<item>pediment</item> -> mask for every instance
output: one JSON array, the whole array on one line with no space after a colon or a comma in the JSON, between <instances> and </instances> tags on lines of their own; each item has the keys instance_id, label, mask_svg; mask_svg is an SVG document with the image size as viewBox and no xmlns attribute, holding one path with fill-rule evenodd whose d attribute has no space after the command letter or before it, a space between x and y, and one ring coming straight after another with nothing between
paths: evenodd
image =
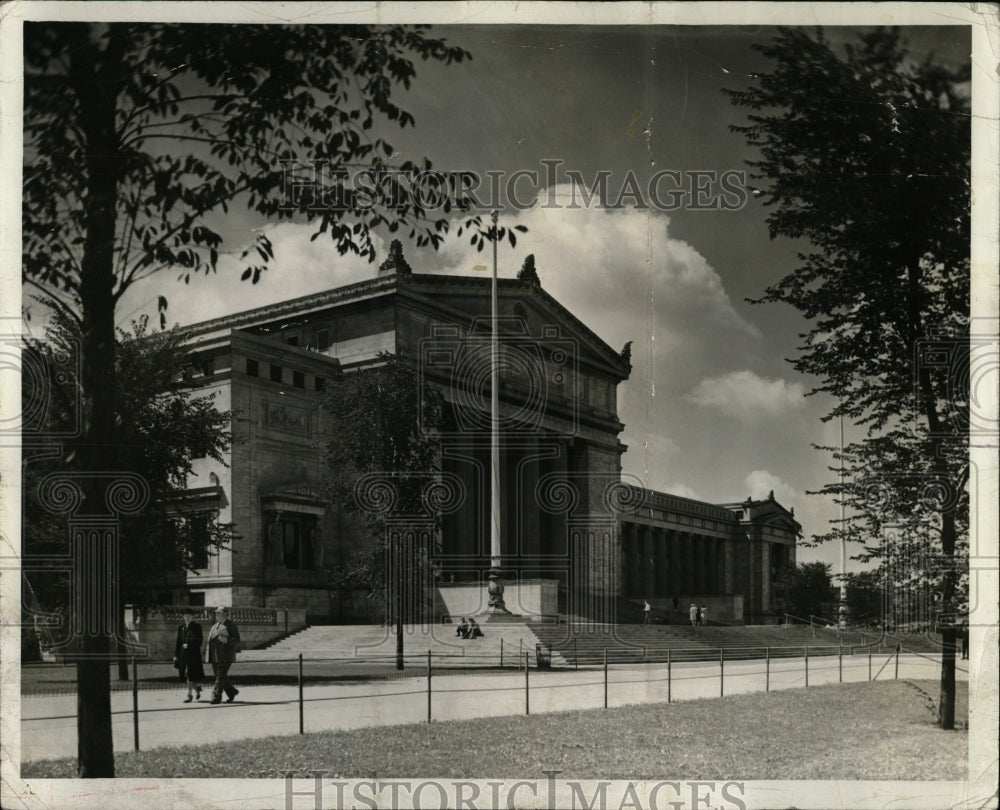
<instances>
[{"instance_id":1,"label":"pediment","mask_svg":"<svg viewBox=\"0 0 1000 810\"><path fill-rule=\"evenodd\" d=\"M631 369L628 358L605 342L537 284L511 279L500 279L497 311L500 319L500 334L509 340L534 340L546 347L560 346L575 354L581 369L596 371L617 380L627 379ZM413 313L410 322L414 339L429 338L434 326L454 324L462 337L473 331L489 335L491 306L491 286L489 276L482 277L410 276L400 286L401 304Z\"/></svg>"}]
</instances>

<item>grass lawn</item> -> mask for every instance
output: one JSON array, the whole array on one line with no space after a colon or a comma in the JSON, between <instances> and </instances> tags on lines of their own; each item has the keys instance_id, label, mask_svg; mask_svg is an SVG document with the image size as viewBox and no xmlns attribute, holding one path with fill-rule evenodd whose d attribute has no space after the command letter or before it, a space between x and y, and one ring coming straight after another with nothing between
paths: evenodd
<instances>
[{"instance_id":1,"label":"grass lawn","mask_svg":"<svg viewBox=\"0 0 1000 810\"><path fill-rule=\"evenodd\" d=\"M727 779L962 780L966 779L967 731L944 732L935 727L936 681L900 681L825 686L669 704L649 704L616 708L318 733L116 754L116 774L120 777L277 777L280 770L325 770L328 778L383 778L424 775L446 778L543 778L542 770L562 770L561 778L658 779ZM74 761L66 759L25 763L21 777L62 778L74 776ZM956 716L964 728L968 710L968 684L958 683Z\"/></svg>"}]
</instances>

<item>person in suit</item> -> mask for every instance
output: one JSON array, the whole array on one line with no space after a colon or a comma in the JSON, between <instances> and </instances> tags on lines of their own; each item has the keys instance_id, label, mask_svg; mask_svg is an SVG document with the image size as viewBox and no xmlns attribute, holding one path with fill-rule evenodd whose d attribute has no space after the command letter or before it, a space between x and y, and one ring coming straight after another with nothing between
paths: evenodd
<instances>
[{"instance_id":1,"label":"person in suit","mask_svg":"<svg viewBox=\"0 0 1000 810\"><path fill-rule=\"evenodd\" d=\"M467 639L469 636L470 628L468 623L465 617L463 617L460 624L457 628L456 635L463 639Z\"/></svg>"},{"instance_id":2,"label":"person in suit","mask_svg":"<svg viewBox=\"0 0 1000 810\"><path fill-rule=\"evenodd\" d=\"M187 688L187 696L183 702L190 702L194 699L200 700L202 688L200 683L205 677L201 648L203 640L203 633L201 625L193 620L194 614L192 610L185 610L183 614L183 622L178 628L173 659L174 666L178 669L181 680L186 680ZM194 689L195 697L191 697Z\"/></svg>"},{"instance_id":3,"label":"person in suit","mask_svg":"<svg viewBox=\"0 0 1000 810\"><path fill-rule=\"evenodd\" d=\"M220 704L223 691L227 694L227 702L232 702L239 692L230 681L228 673L235 660L240 639L238 627L229 617L229 609L223 605L216 609L216 622L210 630L208 642L209 656L215 678L211 703Z\"/></svg>"},{"instance_id":4,"label":"person in suit","mask_svg":"<svg viewBox=\"0 0 1000 810\"><path fill-rule=\"evenodd\" d=\"M469 621L470 625L470 629L468 638L473 639L484 636L483 632L478 624L474 618L470 618Z\"/></svg>"}]
</instances>

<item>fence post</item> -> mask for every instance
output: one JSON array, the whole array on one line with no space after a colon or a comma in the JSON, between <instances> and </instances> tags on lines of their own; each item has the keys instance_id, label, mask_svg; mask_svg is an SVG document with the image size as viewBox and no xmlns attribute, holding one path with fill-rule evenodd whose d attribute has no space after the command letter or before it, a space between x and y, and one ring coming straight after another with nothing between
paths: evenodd
<instances>
[{"instance_id":1,"label":"fence post","mask_svg":"<svg viewBox=\"0 0 1000 810\"><path fill-rule=\"evenodd\" d=\"M604 709L608 708L608 652L605 647L604 654Z\"/></svg>"},{"instance_id":2,"label":"fence post","mask_svg":"<svg viewBox=\"0 0 1000 810\"><path fill-rule=\"evenodd\" d=\"M431 684L432 674L432 654L430 649L428 649L427 654L427 722L430 723L432 719L432 688Z\"/></svg>"},{"instance_id":3,"label":"fence post","mask_svg":"<svg viewBox=\"0 0 1000 810\"><path fill-rule=\"evenodd\" d=\"M668 647L667 652L667 676L668 688L668 703L670 703L672 698L672 693L671 663L671 648Z\"/></svg>"},{"instance_id":4,"label":"fence post","mask_svg":"<svg viewBox=\"0 0 1000 810\"><path fill-rule=\"evenodd\" d=\"M724 648L720 648L719 656L720 670L720 697L724 697Z\"/></svg>"},{"instance_id":5,"label":"fence post","mask_svg":"<svg viewBox=\"0 0 1000 810\"><path fill-rule=\"evenodd\" d=\"M500 643L500 669L503 670L504 654L503 656L504 650L504 640L501 636Z\"/></svg>"},{"instance_id":6,"label":"fence post","mask_svg":"<svg viewBox=\"0 0 1000 810\"><path fill-rule=\"evenodd\" d=\"M132 686L133 708L134 747L136 751L140 750L139 733L138 694L137 662L135 656L132 656Z\"/></svg>"},{"instance_id":7,"label":"fence post","mask_svg":"<svg viewBox=\"0 0 1000 810\"><path fill-rule=\"evenodd\" d=\"M842 683L843 681L843 671L842 673L843 665L843 650L842 645L838 651L838 664L839 682Z\"/></svg>"},{"instance_id":8,"label":"fence post","mask_svg":"<svg viewBox=\"0 0 1000 810\"><path fill-rule=\"evenodd\" d=\"M872 678L872 651L870 645L868 648L868 681L870 682Z\"/></svg>"},{"instance_id":9,"label":"fence post","mask_svg":"<svg viewBox=\"0 0 1000 810\"><path fill-rule=\"evenodd\" d=\"M769 647L765 647L766 674L766 692L769 692L770 672L770 668Z\"/></svg>"},{"instance_id":10,"label":"fence post","mask_svg":"<svg viewBox=\"0 0 1000 810\"><path fill-rule=\"evenodd\" d=\"M304 715L303 692L303 654L299 652L298 659L298 685L299 733L304 735Z\"/></svg>"},{"instance_id":11,"label":"fence post","mask_svg":"<svg viewBox=\"0 0 1000 810\"><path fill-rule=\"evenodd\" d=\"M805 656L805 687L808 687L809 683L809 660L808 645L804 646Z\"/></svg>"},{"instance_id":12,"label":"fence post","mask_svg":"<svg viewBox=\"0 0 1000 810\"><path fill-rule=\"evenodd\" d=\"M523 648L523 639L519 639L519 648L518 661L518 665L520 668L523 651L522 646ZM525 663L527 660L525 657Z\"/></svg>"},{"instance_id":13,"label":"fence post","mask_svg":"<svg viewBox=\"0 0 1000 810\"><path fill-rule=\"evenodd\" d=\"M574 634L573 640L574 650L574 669L578 671L578 657L577 642L577 638Z\"/></svg>"},{"instance_id":14,"label":"fence post","mask_svg":"<svg viewBox=\"0 0 1000 810\"><path fill-rule=\"evenodd\" d=\"M898 680L899 660L900 648L900 644L897 642L895 650L895 669L894 678Z\"/></svg>"},{"instance_id":15,"label":"fence post","mask_svg":"<svg viewBox=\"0 0 1000 810\"><path fill-rule=\"evenodd\" d=\"M529 653L525 650L524 655L525 683L525 711L526 715L530 715L530 701L529 678Z\"/></svg>"}]
</instances>

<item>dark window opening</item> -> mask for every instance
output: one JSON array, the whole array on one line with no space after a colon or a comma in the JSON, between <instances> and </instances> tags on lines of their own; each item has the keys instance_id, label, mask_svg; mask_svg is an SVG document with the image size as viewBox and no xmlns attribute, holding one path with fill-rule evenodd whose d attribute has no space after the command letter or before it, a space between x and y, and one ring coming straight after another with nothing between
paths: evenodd
<instances>
[{"instance_id":1,"label":"dark window opening","mask_svg":"<svg viewBox=\"0 0 1000 810\"><path fill-rule=\"evenodd\" d=\"M293 371L293 386L297 388L305 388L305 380L304 373L299 371Z\"/></svg>"},{"instance_id":2,"label":"dark window opening","mask_svg":"<svg viewBox=\"0 0 1000 810\"><path fill-rule=\"evenodd\" d=\"M270 367L270 380L273 382L282 382L282 369L280 366L272 365Z\"/></svg>"},{"instance_id":3,"label":"dark window opening","mask_svg":"<svg viewBox=\"0 0 1000 810\"><path fill-rule=\"evenodd\" d=\"M186 603L191 606L204 607L206 603L206 592L190 592Z\"/></svg>"},{"instance_id":4,"label":"dark window opening","mask_svg":"<svg viewBox=\"0 0 1000 810\"><path fill-rule=\"evenodd\" d=\"M316 516L292 513L283 513L276 521L273 514L268 516L269 528L268 534L269 538L268 563L272 565L281 565L289 569L310 570L316 568L316 561L314 544L319 540L316 534Z\"/></svg>"},{"instance_id":5,"label":"dark window opening","mask_svg":"<svg viewBox=\"0 0 1000 810\"><path fill-rule=\"evenodd\" d=\"M318 392L322 392L325 387L325 378L317 376L314 383L315 390Z\"/></svg>"},{"instance_id":6,"label":"dark window opening","mask_svg":"<svg viewBox=\"0 0 1000 810\"><path fill-rule=\"evenodd\" d=\"M330 346L329 329L321 329L316 332L317 349L320 351L325 351Z\"/></svg>"},{"instance_id":7,"label":"dark window opening","mask_svg":"<svg viewBox=\"0 0 1000 810\"><path fill-rule=\"evenodd\" d=\"M259 376L259 365L257 360L247 359L246 362L246 372L247 376L255 377Z\"/></svg>"},{"instance_id":8,"label":"dark window opening","mask_svg":"<svg viewBox=\"0 0 1000 810\"><path fill-rule=\"evenodd\" d=\"M298 335L288 335L285 341L287 345L295 347L299 346L299 339Z\"/></svg>"}]
</instances>

